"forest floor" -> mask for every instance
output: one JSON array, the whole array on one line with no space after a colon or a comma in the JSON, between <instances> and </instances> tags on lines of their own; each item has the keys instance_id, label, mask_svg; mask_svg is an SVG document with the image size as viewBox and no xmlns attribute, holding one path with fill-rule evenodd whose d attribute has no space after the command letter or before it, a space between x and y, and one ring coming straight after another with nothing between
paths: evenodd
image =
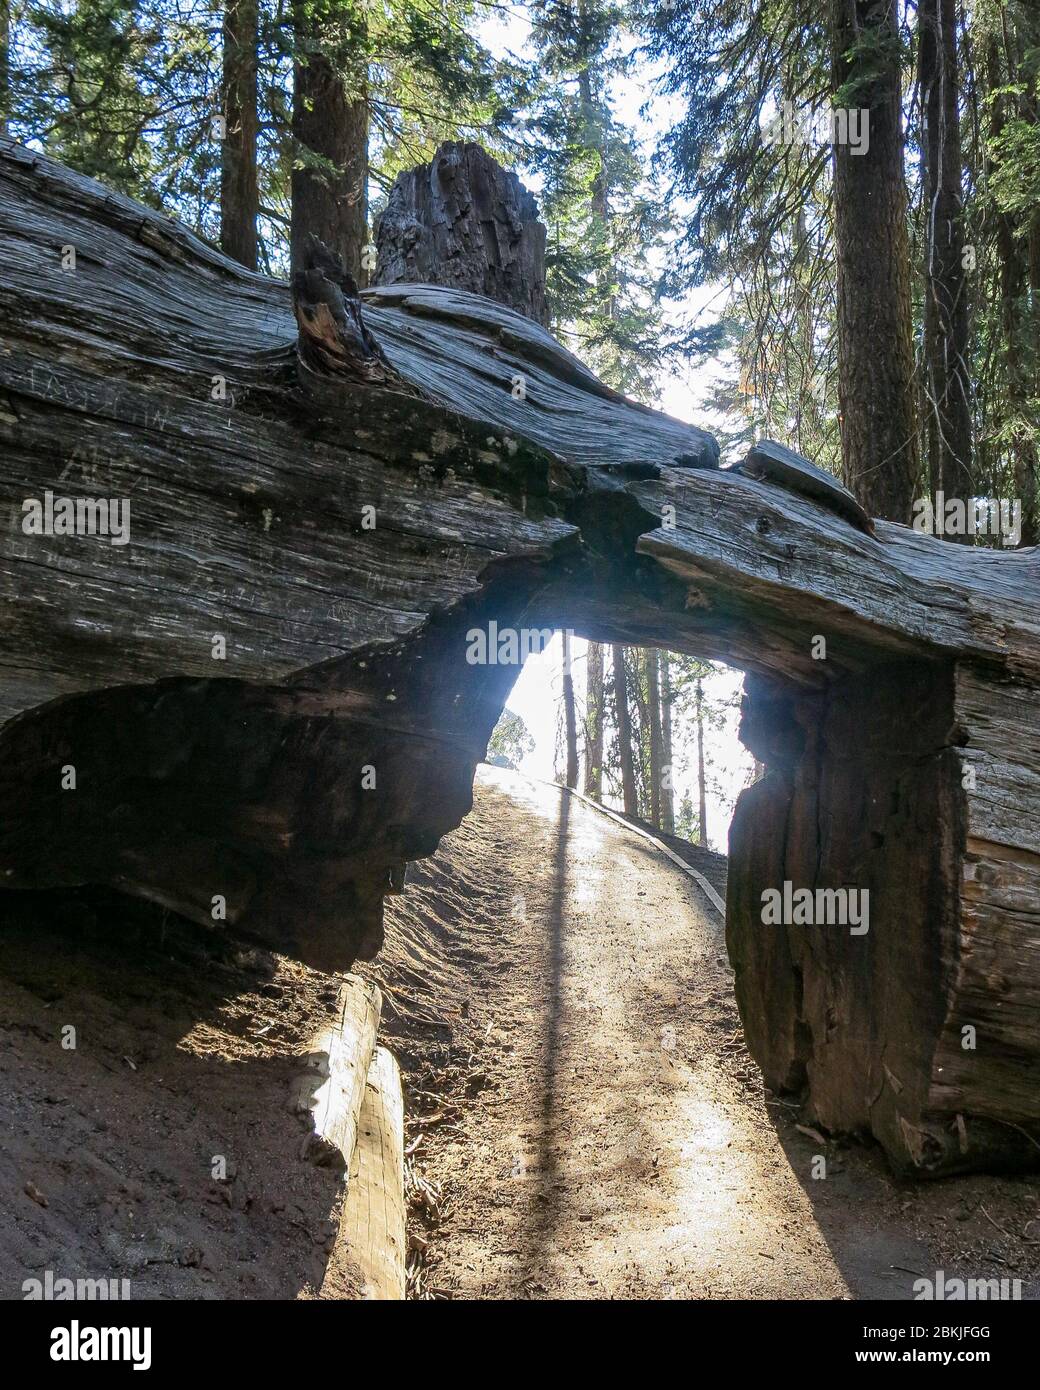
<instances>
[{"instance_id":1,"label":"forest floor","mask_svg":"<svg viewBox=\"0 0 1040 1390\"><path fill-rule=\"evenodd\" d=\"M893 1180L877 1148L823 1140L797 1128L798 1110L767 1093L743 1044L719 915L693 880L639 836L563 790L494 768L481 768L471 817L418 872L427 876L397 902L430 920L466 914L466 925L442 936L449 972L440 982L440 1042L403 1044L412 1088L408 1106L413 1189L412 1289L421 1296L460 1298L652 1298L909 1299L920 1276L1022 1278L1024 1298L1040 1296L1040 1179L971 1177L912 1187ZM811 1177L815 1154L826 1157L826 1178Z\"/></svg>"},{"instance_id":2,"label":"forest floor","mask_svg":"<svg viewBox=\"0 0 1040 1390\"><path fill-rule=\"evenodd\" d=\"M85 900L56 894L3 894L0 967L0 1299L23 1299L27 1280L126 1279L130 1299L289 1299L322 1296L360 1297L361 1273L339 1256L325 1274L338 1232L343 1183L334 1171L300 1160L304 1130L288 1104L304 1056L335 1010L339 980L265 951L241 950L222 933L203 930L115 894Z\"/></svg>"},{"instance_id":3,"label":"forest floor","mask_svg":"<svg viewBox=\"0 0 1040 1390\"><path fill-rule=\"evenodd\" d=\"M719 915L694 881L641 836L559 789L487 766L478 771L473 812L430 859L410 866L406 893L387 902L387 942L377 961L357 966L385 990L381 1038L400 1058L406 1091L411 1296L423 1298L910 1298L915 1277L1021 1277L1024 1297L1039 1296L1040 1178L965 1178L913 1187L894 1182L876 1148L822 1140L797 1129L798 1110L766 1093L743 1044ZM118 896L4 894L0 959L0 1298L21 1299L28 1278L128 1278L131 1298L358 1298L361 1282L337 1236L343 1185L335 1172L300 1160L301 1126L287 1103L302 1058L335 1009L339 980ZM684 855L721 890L726 861L687 844ZM827 1178L811 1178L813 1154L827 1157Z\"/></svg>"}]
</instances>

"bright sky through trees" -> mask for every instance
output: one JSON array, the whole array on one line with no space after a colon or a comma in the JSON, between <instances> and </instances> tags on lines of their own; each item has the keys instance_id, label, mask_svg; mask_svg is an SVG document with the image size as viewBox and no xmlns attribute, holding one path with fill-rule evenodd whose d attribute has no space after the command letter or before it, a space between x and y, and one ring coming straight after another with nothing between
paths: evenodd
<instances>
[{"instance_id":1,"label":"bright sky through trees","mask_svg":"<svg viewBox=\"0 0 1040 1390\"><path fill-rule=\"evenodd\" d=\"M543 653L529 657L507 701L507 708L523 719L536 745L520 765L523 772L538 779L553 781L556 766L562 767L562 751L557 754L562 667L561 639L557 633ZM728 708L721 729L705 726L707 781L708 838L711 847L725 853L730 818L734 802L750 773L753 759L737 738L738 709ZM695 806L697 800L694 726L691 718L677 716L673 727L675 804L677 809L685 793L689 792ZM733 702L741 687L741 673L722 667L717 675L705 682L706 699L712 703ZM575 638L572 657L580 720L584 707L586 642ZM611 796L604 786L604 802L620 807L622 798Z\"/></svg>"}]
</instances>

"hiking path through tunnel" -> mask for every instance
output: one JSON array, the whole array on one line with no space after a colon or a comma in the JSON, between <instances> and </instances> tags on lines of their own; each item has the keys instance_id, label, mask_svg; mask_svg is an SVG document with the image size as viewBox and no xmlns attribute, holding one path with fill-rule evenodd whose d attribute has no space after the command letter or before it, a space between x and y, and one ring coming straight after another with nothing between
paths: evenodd
<instances>
[{"instance_id":1,"label":"hiking path through tunnel","mask_svg":"<svg viewBox=\"0 0 1040 1390\"><path fill-rule=\"evenodd\" d=\"M539 326L506 305L447 286L388 284L360 294L315 265L308 293L243 271L179 225L30 150L0 140L0 295L12 325L0 366L5 436L3 486L18 523L5 531L0 602L8 645L0 701L0 882L13 891L113 888L209 928L216 906L229 931L325 972L376 956L383 940L384 901L469 811L472 777L516 673L511 657L471 661L470 637L563 627L598 642L659 647L730 663L747 672L741 738L768 773L741 797L731 830L727 938L749 1050L776 1091L811 1088L813 1123L830 1134L873 1133L898 1171L916 1175L1036 1168L1040 1151L1037 902L1040 898L1040 635L1035 621L1040 555L958 546L864 514L838 483L776 441L760 440L731 468L707 432L618 396ZM74 475L110 498L133 496L133 543L95 545L47 526L42 497L63 495ZM870 894L870 933L855 937L795 918L777 932L761 921L763 893L784 886ZM361 356L345 327L328 371L312 330L325 299L348 310L366 329ZM63 274L52 253L62 244L78 247L77 276ZM206 389L215 372L236 387L218 407Z\"/></svg>"},{"instance_id":2,"label":"hiking path through tunnel","mask_svg":"<svg viewBox=\"0 0 1040 1390\"><path fill-rule=\"evenodd\" d=\"M494 936L469 958L474 1005L489 1017L485 1089L453 1130L430 1130L437 1150L429 1168L443 1184L449 1212L434 1238L438 1282L455 1298L911 1298L914 1278L934 1271L942 1255L912 1233L899 1192L875 1151L846 1155L795 1130L790 1116L782 1133L769 1111L788 1103L763 1093L760 1077L743 1047L719 914L695 882L646 840L562 789L496 768L480 768L470 826L485 845L505 911ZM816 1153L826 1156L827 1177L810 1177ZM933 1201L928 1190L914 1198L925 1208Z\"/></svg>"}]
</instances>

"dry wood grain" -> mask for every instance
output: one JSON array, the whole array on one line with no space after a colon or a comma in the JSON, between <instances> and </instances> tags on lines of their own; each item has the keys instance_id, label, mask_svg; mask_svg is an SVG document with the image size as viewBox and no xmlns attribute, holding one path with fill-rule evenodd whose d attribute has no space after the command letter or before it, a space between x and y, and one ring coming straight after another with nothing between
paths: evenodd
<instances>
[{"instance_id":1,"label":"dry wood grain","mask_svg":"<svg viewBox=\"0 0 1040 1390\"><path fill-rule=\"evenodd\" d=\"M376 1048L366 1082L355 1150L350 1168L340 1236L365 1278L363 1296L373 1300L404 1300L406 1251L404 1184L404 1112L400 1072L396 1060L386 1048Z\"/></svg>"},{"instance_id":2,"label":"dry wood grain","mask_svg":"<svg viewBox=\"0 0 1040 1390\"><path fill-rule=\"evenodd\" d=\"M294 1085L290 1107L306 1122L306 1132L301 1145L300 1155L319 1165L347 1169L355 1148L366 1080L372 1062L381 1009L380 990L352 973L343 978L334 1023L315 1043L305 1072Z\"/></svg>"}]
</instances>

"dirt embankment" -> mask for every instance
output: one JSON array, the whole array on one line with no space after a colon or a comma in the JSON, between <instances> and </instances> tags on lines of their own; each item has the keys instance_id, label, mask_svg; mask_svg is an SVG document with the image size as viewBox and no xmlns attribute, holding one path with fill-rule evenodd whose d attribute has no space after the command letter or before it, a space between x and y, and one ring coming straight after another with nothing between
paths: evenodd
<instances>
[{"instance_id":1,"label":"dirt embankment","mask_svg":"<svg viewBox=\"0 0 1040 1390\"><path fill-rule=\"evenodd\" d=\"M92 898L6 894L0 949L0 1101L5 1118L0 1149L0 1298L23 1298L26 1279L127 1279L130 1298L293 1298L317 1293L337 1230L341 1184L335 1173L300 1160L301 1124L288 1109L289 1086L304 1053L335 1005L337 980L265 952L239 951L219 934L201 931L143 905L100 894ZM344 1297L356 1291L349 1269L337 1274Z\"/></svg>"}]
</instances>

